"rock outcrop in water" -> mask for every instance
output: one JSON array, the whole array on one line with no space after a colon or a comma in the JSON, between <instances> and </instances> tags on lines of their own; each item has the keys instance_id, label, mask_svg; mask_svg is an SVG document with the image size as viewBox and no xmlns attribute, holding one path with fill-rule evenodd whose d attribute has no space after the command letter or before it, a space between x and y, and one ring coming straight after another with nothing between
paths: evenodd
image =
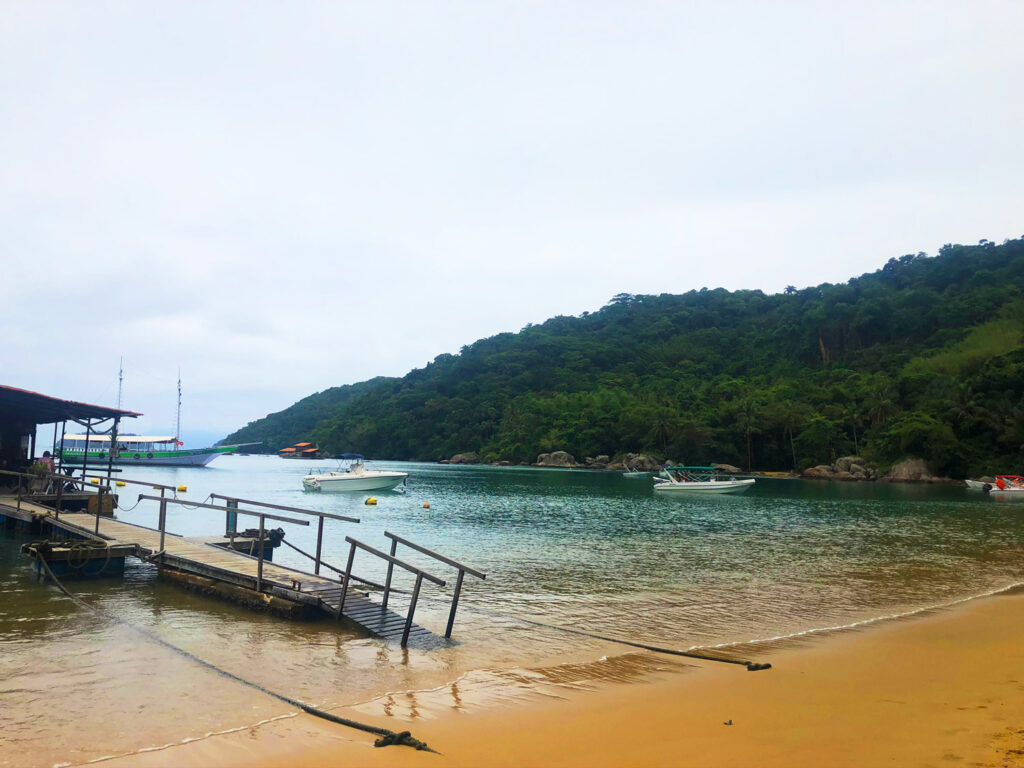
<instances>
[{"instance_id":1,"label":"rock outcrop in water","mask_svg":"<svg viewBox=\"0 0 1024 768\"><path fill-rule=\"evenodd\" d=\"M806 478L812 478L836 480L874 480L879 478L877 467L861 457L857 456L845 456L836 460L834 464L828 465L824 464L806 469L801 475Z\"/></svg>"},{"instance_id":2,"label":"rock outcrop in water","mask_svg":"<svg viewBox=\"0 0 1024 768\"><path fill-rule=\"evenodd\" d=\"M941 483L955 482L949 478L932 475L925 461L919 458L912 458L897 463L891 468L885 479L891 482L918 482Z\"/></svg>"},{"instance_id":3,"label":"rock outcrop in water","mask_svg":"<svg viewBox=\"0 0 1024 768\"><path fill-rule=\"evenodd\" d=\"M570 454L564 451L556 451L549 453L543 453L538 455L535 466L542 467L550 467L573 468L583 466L576 462L575 458Z\"/></svg>"},{"instance_id":4,"label":"rock outcrop in water","mask_svg":"<svg viewBox=\"0 0 1024 768\"><path fill-rule=\"evenodd\" d=\"M455 454L448 462L450 464L480 464L480 456L475 452L466 452L464 453Z\"/></svg>"}]
</instances>

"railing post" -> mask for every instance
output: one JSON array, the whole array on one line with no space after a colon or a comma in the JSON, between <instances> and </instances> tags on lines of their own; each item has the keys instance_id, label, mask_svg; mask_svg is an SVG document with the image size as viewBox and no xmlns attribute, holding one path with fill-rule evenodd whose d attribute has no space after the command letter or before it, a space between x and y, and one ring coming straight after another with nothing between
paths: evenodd
<instances>
[{"instance_id":1,"label":"railing post","mask_svg":"<svg viewBox=\"0 0 1024 768\"><path fill-rule=\"evenodd\" d=\"M64 486L64 476L62 473L58 479L55 507L55 519L59 519L61 508L62 493Z\"/></svg>"},{"instance_id":2,"label":"railing post","mask_svg":"<svg viewBox=\"0 0 1024 768\"><path fill-rule=\"evenodd\" d=\"M445 638L450 638L452 631L465 571L460 568L453 596L452 604L445 634Z\"/></svg>"},{"instance_id":3,"label":"railing post","mask_svg":"<svg viewBox=\"0 0 1024 768\"><path fill-rule=\"evenodd\" d=\"M324 517L320 516L319 519L316 549L315 564L315 574L319 576L321 561L321 553L324 522Z\"/></svg>"},{"instance_id":4,"label":"railing post","mask_svg":"<svg viewBox=\"0 0 1024 768\"><path fill-rule=\"evenodd\" d=\"M260 521L259 534L259 549L257 575L257 592L262 592L262 581L264 550L264 539L265 518L262 514L259 517Z\"/></svg>"},{"instance_id":5,"label":"railing post","mask_svg":"<svg viewBox=\"0 0 1024 768\"><path fill-rule=\"evenodd\" d=\"M162 497L160 501L159 516L160 546L160 551L163 552L165 548L165 533L166 521L167 503L166 499Z\"/></svg>"},{"instance_id":6,"label":"railing post","mask_svg":"<svg viewBox=\"0 0 1024 768\"><path fill-rule=\"evenodd\" d=\"M386 609L388 605L393 571L393 563L389 561L388 564L387 575L382 603L382 609ZM393 558L396 556L398 540L392 539L390 554Z\"/></svg>"},{"instance_id":7,"label":"railing post","mask_svg":"<svg viewBox=\"0 0 1024 768\"><path fill-rule=\"evenodd\" d=\"M406 648L413 620L413 618L423 577L422 573L418 571L416 581L412 595L405 625L402 637L401 646Z\"/></svg>"},{"instance_id":8,"label":"railing post","mask_svg":"<svg viewBox=\"0 0 1024 768\"><path fill-rule=\"evenodd\" d=\"M345 572L342 581L341 594L339 600L339 606L337 618L341 618L353 565L356 548L356 544L352 542L350 547L350 551Z\"/></svg>"},{"instance_id":9,"label":"railing post","mask_svg":"<svg viewBox=\"0 0 1024 768\"><path fill-rule=\"evenodd\" d=\"M97 490L97 498L96 496L97 505L95 527L94 531L98 536L99 530L100 514L102 510L103 501L105 489L100 485Z\"/></svg>"},{"instance_id":10,"label":"railing post","mask_svg":"<svg viewBox=\"0 0 1024 768\"><path fill-rule=\"evenodd\" d=\"M233 539L234 536L237 536L237 512L229 512L224 513L226 514L226 524L225 535ZM238 500L234 499L225 500L225 506L234 509L238 509Z\"/></svg>"},{"instance_id":11,"label":"railing post","mask_svg":"<svg viewBox=\"0 0 1024 768\"><path fill-rule=\"evenodd\" d=\"M16 476L18 492L17 499L17 504L16 508L19 513L21 508L22 494L22 489L24 478L20 475Z\"/></svg>"}]
</instances>

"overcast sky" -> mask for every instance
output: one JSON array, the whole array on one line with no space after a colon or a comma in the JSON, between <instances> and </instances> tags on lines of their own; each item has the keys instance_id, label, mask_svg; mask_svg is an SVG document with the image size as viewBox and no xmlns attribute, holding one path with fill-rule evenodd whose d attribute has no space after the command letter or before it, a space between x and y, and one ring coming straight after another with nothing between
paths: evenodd
<instances>
[{"instance_id":1,"label":"overcast sky","mask_svg":"<svg viewBox=\"0 0 1024 768\"><path fill-rule=\"evenodd\" d=\"M193 448L320 389L382 375L399 375L472 341L554 316L597 310L615 293L678 293L701 287L781 289L849 279L901 254L1024 235L1024 2L1004 2L518 2L41 2L1 0L0 13L0 320L5 345L2 383L100 404L116 403L118 360L125 359L125 407L146 413L136 431L172 429L177 371L183 372L185 443Z\"/></svg>"}]
</instances>

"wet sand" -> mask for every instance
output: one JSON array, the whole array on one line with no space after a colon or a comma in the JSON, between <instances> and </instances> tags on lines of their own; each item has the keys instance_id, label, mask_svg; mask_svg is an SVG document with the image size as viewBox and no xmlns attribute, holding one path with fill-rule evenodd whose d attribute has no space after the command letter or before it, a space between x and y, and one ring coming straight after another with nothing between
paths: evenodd
<instances>
[{"instance_id":1,"label":"wet sand","mask_svg":"<svg viewBox=\"0 0 1024 768\"><path fill-rule=\"evenodd\" d=\"M1024 766L1024 594L1006 594L974 601L943 612L804 642L801 646L755 655L774 664L771 670L752 673L733 665L701 663L688 672L645 683L607 685L596 691L570 691L564 699L540 698L526 703L411 720L340 710L334 713L395 730L408 730L444 754L421 753L404 747L372 748L373 736L302 715L160 751L106 761L103 766L296 766L303 768L342 766L476 766L568 767L573 766L775 766L790 768L829 766Z\"/></svg>"}]
</instances>

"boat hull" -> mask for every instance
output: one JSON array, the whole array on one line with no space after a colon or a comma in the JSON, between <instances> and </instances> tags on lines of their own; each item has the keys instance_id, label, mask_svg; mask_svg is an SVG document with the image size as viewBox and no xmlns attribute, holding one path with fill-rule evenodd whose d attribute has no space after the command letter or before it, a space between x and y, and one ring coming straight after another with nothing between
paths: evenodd
<instances>
[{"instance_id":1,"label":"boat hull","mask_svg":"<svg viewBox=\"0 0 1024 768\"><path fill-rule=\"evenodd\" d=\"M310 491L331 492L368 491L391 490L404 483L407 473L389 473L379 476L372 476L364 475L352 477L340 472L338 477L322 476L315 476L303 478L303 488Z\"/></svg>"},{"instance_id":2,"label":"boat hull","mask_svg":"<svg viewBox=\"0 0 1024 768\"><path fill-rule=\"evenodd\" d=\"M740 480L679 482L663 482L655 485L653 490L667 493L687 493L710 494L732 493L743 492L755 484L755 479L750 478Z\"/></svg>"},{"instance_id":3,"label":"boat hull","mask_svg":"<svg viewBox=\"0 0 1024 768\"><path fill-rule=\"evenodd\" d=\"M110 460L106 453L89 453L88 463L92 466L105 466L109 461L116 466L132 465L143 466L191 467L205 466L221 455L232 452L236 447L171 451L139 452L124 452ZM64 465L83 465L83 456L81 452L64 451L60 459Z\"/></svg>"}]
</instances>

